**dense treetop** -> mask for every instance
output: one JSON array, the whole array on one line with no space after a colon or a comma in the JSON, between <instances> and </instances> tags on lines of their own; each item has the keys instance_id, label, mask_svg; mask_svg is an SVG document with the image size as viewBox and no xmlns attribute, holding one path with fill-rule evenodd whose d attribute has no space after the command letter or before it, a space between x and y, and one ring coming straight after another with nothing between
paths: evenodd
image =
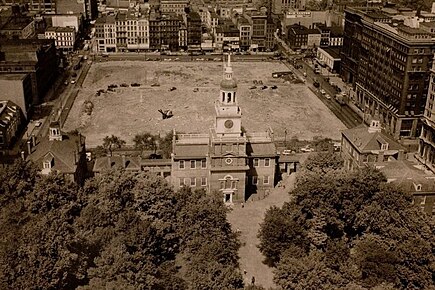
<instances>
[{"instance_id":1,"label":"dense treetop","mask_svg":"<svg viewBox=\"0 0 435 290\"><path fill-rule=\"evenodd\" d=\"M412 205L412 196L403 192L399 188L387 183L385 177L379 171L369 168L359 171L349 172L341 171L339 158L328 153L319 153L310 157L299 176L296 188L291 193L292 199L280 208L272 207L267 212L259 233L261 251L265 256L268 263L275 266L274 279L275 283L285 289L434 289L435 269L435 225L417 206Z\"/></svg>"},{"instance_id":2,"label":"dense treetop","mask_svg":"<svg viewBox=\"0 0 435 290\"><path fill-rule=\"evenodd\" d=\"M220 198L215 195L183 188L176 192L162 179L153 175L128 173L124 171L112 171L89 180L83 188L77 187L59 175L40 177L30 163L18 162L12 168L0 171L0 289L195 289L243 289L242 276L238 268L237 252L240 245L226 218L227 209Z\"/></svg>"}]
</instances>

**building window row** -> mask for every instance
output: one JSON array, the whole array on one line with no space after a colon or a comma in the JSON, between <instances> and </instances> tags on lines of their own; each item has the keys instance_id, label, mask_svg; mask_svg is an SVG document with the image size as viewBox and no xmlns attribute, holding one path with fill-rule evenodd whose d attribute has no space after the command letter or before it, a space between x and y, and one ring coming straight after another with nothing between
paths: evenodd
<instances>
[{"instance_id":1,"label":"building window row","mask_svg":"<svg viewBox=\"0 0 435 290\"><path fill-rule=\"evenodd\" d=\"M207 177L199 177L197 178L193 177L189 177L187 178L179 178L179 186L182 187L183 185L193 187L200 186L202 187L207 186Z\"/></svg>"},{"instance_id":2,"label":"building window row","mask_svg":"<svg viewBox=\"0 0 435 290\"><path fill-rule=\"evenodd\" d=\"M262 165L259 165L262 163L264 167L269 167L270 165L270 158L265 158L264 160L259 158L254 158L253 161L253 165L254 167L258 167ZM262 161L264 162L261 162Z\"/></svg>"},{"instance_id":3,"label":"building window row","mask_svg":"<svg viewBox=\"0 0 435 290\"><path fill-rule=\"evenodd\" d=\"M251 180L251 184L254 185L260 185L260 182L263 185L269 185L271 181L270 178L270 176L253 176L248 178L252 179Z\"/></svg>"},{"instance_id":4,"label":"building window row","mask_svg":"<svg viewBox=\"0 0 435 290\"><path fill-rule=\"evenodd\" d=\"M204 169L207 168L207 164L206 159L203 159L199 160L180 160L179 163L179 169L187 169L187 163L189 164L189 168L192 169L200 168Z\"/></svg>"}]
</instances>

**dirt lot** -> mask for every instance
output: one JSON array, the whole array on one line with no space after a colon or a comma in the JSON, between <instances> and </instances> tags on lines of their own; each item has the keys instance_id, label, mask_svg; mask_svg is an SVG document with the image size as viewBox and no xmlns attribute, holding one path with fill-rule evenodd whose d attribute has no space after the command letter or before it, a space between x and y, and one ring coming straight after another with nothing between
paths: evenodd
<instances>
[{"instance_id":1,"label":"dirt lot","mask_svg":"<svg viewBox=\"0 0 435 290\"><path fill-rule=\"evenodd\" d=\"M104 137L113 134L119 136L130 144L135 134L146 131L163 134L172 129L188 133L206 133L214 123L214 103L219 95L219 86L223 70L221 62L151 62L126 61L97 63L92 66L64 126L65 132L77 129L87 137L87 147L94 147L101 144ZM283 136L286 128L288 138L295 136L301 139L310 139L315 136L322 136L340 139L340 130L346 128L305 85L285 83L282 79L272 78L272 72L289 70L284 65L276 62L263 62L241 63L233 63L234 76L238 82L238 101L243 113L242 125L250 132L266 130L269 126L273 128L276 136ZM96 92L101 89L107 90L109 84L119 85L123 83L128 84L128 87L117 87L114 92L106 92L97 97ZM157 109L172 110L174 115L171 119L163 120ZM84 103L89 100L94 104L93 113L89 117L84 111ZM257 85L257 89L250 89L253 85L253 80L260 80L270 88L263 90ZM141 87L130 87L134 82L141 83ZM270 89L271 85L277 85L277 90ZM150 86L155 83L161 86ZM171 87L177 87L171 92Z\"/></svg>"}]
</instances>

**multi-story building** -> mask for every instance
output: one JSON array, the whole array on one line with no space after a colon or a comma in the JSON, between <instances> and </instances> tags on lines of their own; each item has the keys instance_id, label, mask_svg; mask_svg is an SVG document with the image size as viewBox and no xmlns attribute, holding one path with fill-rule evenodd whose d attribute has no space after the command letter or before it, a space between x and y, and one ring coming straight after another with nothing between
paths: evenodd
<instances>
[{"instance_id":1,"label":"multi-story building","mask_svg":"<svg viewBox=\"0 0 435 290\"><path fill-rule=\"evenodd\" d=\"M252 27L251 48L254 50L262 51L266 49L266 43L267 21L267 15L262 13L257 12L253 12L250 16Z\"/></svg>"},{"instance_id":2,"label":"multi-story building","mask_svg":"<svg viewBox=\"0 0 435 290\"><path fill-rule=\"evenodd\" d=\"M4 100L10 101L19 106L24 115L25 118L27 118L28 114L32 107L34 103L32 89L32 81L30 73L17 73L15 74L0 74L0 87L2 91L1 96L3 101Z\"/></svg>"},{"instance_id":3,"label":"multi-story building","mask_svg":"<svg viewBox=\"0 0 435 290\"><path fill-rule=\"evenodd\" d=\"M310 29L300 25L295 24L287 28L288 33L287 36L287 42L289 46L293 49L308 49L320 46L321 40L321 32L317 29Z\"/></svg>"},{"instance_id":4,"label":"multi-story building","mask_svg":"<svg viewBox=\"0 0 435 290\"><path fill-rule=\"evenodd\" d=\"M421 162L427 166L431 171L435 172L435 105L434 107L435 99L435 63L433 63L430 72L430 81L428 91L426 104L424 114L422 121L422 127L421 134L419 140L419 145L418 152L415 157Z\"/></svg>"},{"instance_id":5,"label":"multi-story building","mask_svg":"<svg viewBox=\"0 0 435 290\"><path fill-rule=\"evenodd\" d=\"M98 52L116 52L117 47L116 42L117 38L116 37L116 20L114 15L108 15L100 17L96 21L95 25L96 31L96 35L95 33L97 44L97 48Z\"/></svg>"},{"instance_id":6,"label":"multi-story building","mask_svg":"<svg viewBox=\"0 0 435 290\"><path fill-rule=\"evenodd\" d=\"M429 70L431 66L435 44L429 33L421 29L407 26L378 11L371 10L365 11L354 9L346 9L344 40L342 52L342 69L341 73L344 80L351 83L356 91L356 104L364 111L365 121L370 120L375 111L379 112L382 125L395 139L414 139L420 135L421 123L426 102L427 89L429 84Z\"/></svg>"},{"instance_id":7,"label":"multi-story building","mask_svg":"<svg viewBox=\"0 0 435 290\"><path fill-rule=\"evenodd\" d=\"M41 101L56 79L58 75L58 58L55 45L54 40L44 39L24 39L20 40L5 40L0 43L0 74L17 74L30 73L33 100L32 104L36 104ZM25 113L26 109L22 107L23 112Z\"/></svg>"},{"instance_id":8,"label":"multi-story building","mask_svg":"<svg viewBox=\"0 0 435 290\"><path fill-rule=\"evenodd\" d=\"M40 174L47 175L53 172L61 173L68 179L81 185L84 181L87 171L86 158L85 137L79 134L66 134L61 132L59 122L51 122L49 130L49 136L44 137L40 140L36 140L34 139L27 141L28 153L27 160L33 161L40 170Z\"/></svg>"},{"instance_id":9,"label":"multi-story building","mask_svg":"<svg viewBox=\"0 0 435 290\"><path fill-rule=\"evenodd\" d=\"M7 101L0 101L0 155L7 155L8 151L18 138L17 136L23 121L22 114L20 109L15 103L5 100Z\"/></svg>"},{"instance_id":10,"label":"multi-story building","mask_svg":"<svg viewBox=\"0 0 435 290\"><path fill-rule=\"evenodd\" d=\"M56 4L58 0L3 0L3 4L5 5L22 4L28 4L28 7L29 11L33 12L42 13L56 13Z\"/></svg>"},{"instance_id":11,"label":"multi-story building","mask_svg":"<svg viewBox=\"0 0 435 290\"><path fill-rule=\"evenodd\" d=\"M98 15L98 5L97 0L56 0L56 14L82 14L85 19L90 20L96 19Z\"/></svg>"},{"instance_id":12,"label":"multi-story building","mask_svg":"<svg viewBox=\"0 0 435 290\"><path fill-rule=\"evenodd\" d=\"M165 14L155 12L151 12L149 20L150 40L150 49L157 50L164 50L179 51L179 36L181 24L183 23L183 19L181 15L177 15L173 13Z\"/></svg>"},{"instance_id":13,"label":"multi-story building","mask_svg":"<svg viewBox=\"0 0 435 290\"><path fill-rule=\"evenodd\" d=\"M185 14L185 10L189 5L189 0L161 0L160 3L160 11L164 14L170 13L174 13L178 15L182 15Z\"/></svg>"},{"instance_id":14,"label":"multi-story building","mask_svg":"<svg viewBox=\"0 0 435 290\"><path fill-rule=\"evenodd\" d=\"M220 88L220 92L215 108L216 114L215 125L208 134L174 134L171 177L174 186L187 186L203 188L210 192L220 192L224 201L228 203L240 203L248 199L251 194L265 195L267 191L273 188L275 183L276 155L276 149L270 132L252 133L242 133L242 114L241 109L238 105L237 84L233 77L233 72L229 59Z\"/></svg>"},{"instance_id":15,"label":"multi-story building","mask_svg":"<svg viewBox=\"0 0 435 290\"><path fill-rule=\"evenodd\" d=\"M331 11L301 11L295 10L293 11L286 12L283 16L281 20L281 26L283 30L282 33L283 35L287 35L286 29L290 26L295 24L303 26L310 28L310 27L314 27L316 23L324 24L329 28L332 24L331 18L333 16Z\"/></svg>"},{"instance_id":16,"label":"multi-story building","mask_svg":"<svg viewBox=\"0 0 435 290\"><path fill-rule=\"evenodd\" d=\"M240 36L240 49L243 50L247 50L250 48L251 44L252 27L248 20L244 17L240 17L237 21L237 25L239 30Z\"/></svg>"},{"instance_id":17,"label":"multi-story building","mask_svg":"<svg viewBox=\"0 0 435 290\"><path fill-rule=\"evenodd\" d=\"M371 120L370 126L368 128L364 125L342 131L341 155L344 161L344 167L347 169L352 170L365 167L369 164L373 164L377 162L382 162L400 160L405 160L405 150L401 145L392 139L389 135L382 131L380 121L376 116Z\"/></svg>"},{"instance_id":18,"label":"multi-story building","mask_svg":"<svg viewBox=\"0 0 435 290\"><path fill-rule=\"evenodd\" d=\"M48 39L54 39L55 41L55 45L57 49L65 51L73 51L75 46L76 38L76 32L74 27L49 27L45 32L45 38Z\"/></svg>"},{"instance_id":19,"label":"multi-story building","mask_svg":"<svg viewBox=\"0 0 435 290\"><path fill-rule=\"evenodd\" d=\"M270 1L271 5L271 9L270 11L275 14L282 14L288 12L286 11L297 9L295 10L300 10L304 11L305 9L305 0L272 0Z\"/></svg>"},{"instance_id":20,"label":"multi-story building","mask_svg":"<svg viewBox=\"0 0 435 290\"><path fill-rule=\"evenodd\" d=\"M35 35L35 23L32 17L23 16L21 15L17 16L12 15L6 18L8 19L0 24L0 38L15 39L24 39L33 38Z\"/></svg>"},{"instance_id":21,"label":"multi-story building","mask_svg":"<svg viewBox=\"0 0 435 290\"><path fill-rule=\"evenodd\" d=\"M187 28L187 39L188 49L191 50L201 50L201 45L202 27L200 15L196 12L191 11L191 12L187 14L186 18Z\"/></svg>"}]
</instances>

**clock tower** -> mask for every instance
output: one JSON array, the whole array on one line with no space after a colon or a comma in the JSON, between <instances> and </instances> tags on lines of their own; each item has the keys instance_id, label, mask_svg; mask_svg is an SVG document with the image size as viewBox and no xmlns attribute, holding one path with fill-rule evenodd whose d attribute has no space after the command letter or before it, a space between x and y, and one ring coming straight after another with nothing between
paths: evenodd
<instances>
[{"instance_id":1,"label":"clock tower","mask_svg":"<svg viewBox=\"0 0 435 290\"><path fill-rule=\"evenodd\" d=\"M222 137L225 136L232 137L241 136L242 133L241 128L241 118L242 114L239 106L238 105L236 93L237 87L237 82L233 78L233 71L232 71L230 55L228 55L228 64L225 66L224 75L220 85L220 94L215 106L216 114L215 126L216 134Z\"/></svg>"}]
</instances>

